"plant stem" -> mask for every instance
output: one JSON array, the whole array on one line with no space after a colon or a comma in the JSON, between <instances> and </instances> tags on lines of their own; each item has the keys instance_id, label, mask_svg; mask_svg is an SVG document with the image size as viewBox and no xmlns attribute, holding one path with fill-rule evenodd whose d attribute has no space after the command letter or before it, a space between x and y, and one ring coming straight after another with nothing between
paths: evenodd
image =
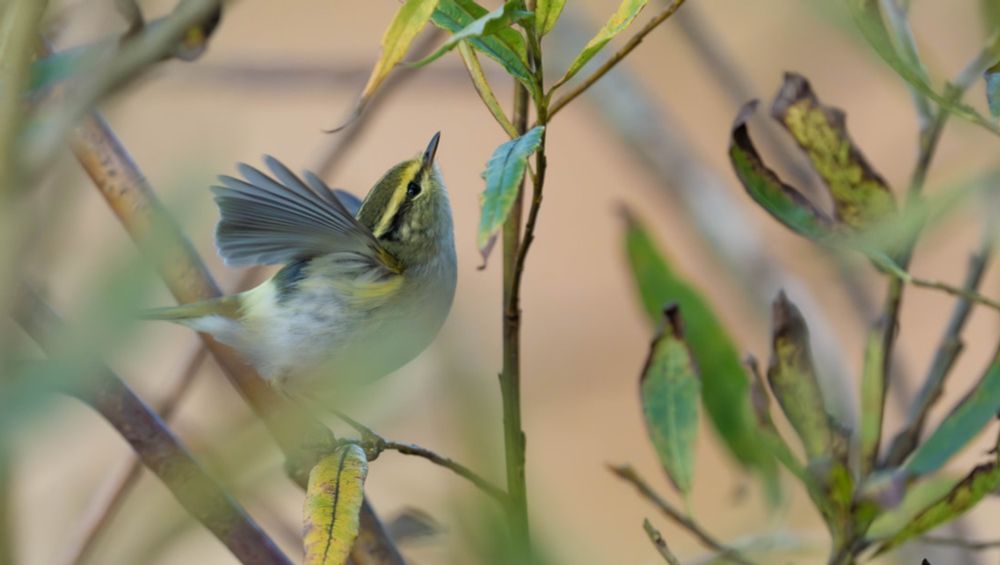
<instances>
[{"instance_id":1,"label":"plant stem","mask_svg":"<svg viewBox=\"0 0 1000 565\"><path fill-rule=\"evenodd\" d=\"M518 293L514 282L518 279L516 268L520 245L520 231L523 203L523 182L517 194L513 207L504 224L502 233L503 249L503 316L502 325L503 347L503 362L500 378L502 401L507 487L512 535L518 551L526 554L530 545L525 469L525 436L522 425L520 394L520 307L517 299ZM529 92L519 81L515 80L513 120L519 135L527 131Z\"/></svg>"},{"instance_id":2,"label":"plant stem","mask_svg":"<svg viewBox=\"0 0 1000 565\"><path fill-rule=\"evenodd\" d=\"M6 438L0 437L0 565L13 565L15 561L14 537L15 539L13 515L12 498L11 450Z\"/></svg>"},{"instance_id":3,"label":"plant stem","mask_svg":"<svg viewBox=\"0 0 1000 565\"><path fill-rule=\"evenodd\" d=\"M721 543L694 521L657 494L636 472L632 467L626 465L622 466L609 466L610 470L619 478L633 485L644 499L645 498L660 510L662 514L692 534L701 544L707 548L720 553L731 562L743 565L754 565L751 561L740 555L738 551Z\"/></svg>"},{"instance_id":4,"label":"plant stem","mask_svg":"<svg viewBox=\"0 0 1000 565\"><path fill-rule=\"evenodd\" d=\"M549 105L549 119L568 104L598 81L640 44L646 36L650 33L660 24L676 12L686 0L674 0L668 7L655 16L632 37L628 41L624 46L574 88ZM546 99L553 93L550 91Z\"/></svg>"},{"instance_id":5,"label":"plant stem","mask_svg":"<svg viewBox=\"0 0 1000 565\"><path fill-rule=\"evenodd\" d=\"M680 561L669 548L661 533L654 527L648 519L644 519L643 527L655 548L668 565L681 565Z\"/></svg>"}]
</instances>

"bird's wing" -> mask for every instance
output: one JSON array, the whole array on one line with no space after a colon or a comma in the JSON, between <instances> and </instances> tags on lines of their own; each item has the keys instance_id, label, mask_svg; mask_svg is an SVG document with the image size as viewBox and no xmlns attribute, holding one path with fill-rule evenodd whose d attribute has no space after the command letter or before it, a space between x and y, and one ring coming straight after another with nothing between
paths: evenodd
<instances>
[{"instance_id":1,"label":"bird's wing","mask_svg":"<svg viewBox=\"0 0 1000 565\"><path fill-rule=\"evenodd\" d=\"M285 263L332 253L351 253L361 260L394 272L398 271L398 261L379 244L369 229L365 227L322 180L310 173L302 180L276 159L265 155L264 160L272 176L248 165L240 163L238 169L243 178L220 175L221 186L213 186L212 190L221 215L216 231L216 246L226 265L237 266Z\"/></svg>"}]
</instances>

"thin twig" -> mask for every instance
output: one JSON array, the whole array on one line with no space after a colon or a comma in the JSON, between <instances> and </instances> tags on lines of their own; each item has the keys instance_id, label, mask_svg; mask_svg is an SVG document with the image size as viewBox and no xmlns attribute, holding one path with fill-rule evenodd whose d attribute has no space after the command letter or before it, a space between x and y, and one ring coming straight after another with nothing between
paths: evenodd
<instances>
[{"instance_id":1,"label":"thin twig","mask_svg":"<svg viewBox=\"0 0 1000 565\"><path fill-rule=\"evenodd\" d=\"M920 538L921 542L932 545L940 545L958 547L972 551L981 551L1000 548L1000 540L978 542L957 538L947 538L931 536L925 536Z\"/></svg>"},{"instance_id":2,"label":"thin twig","mask_svg":"<svg viewBox=\"0 0 1000 565\"><path fill-rule=\"evenodd\" d=\"M339 411L334 411L335 415L352 427L361 435L362 444L366 451L370 453L369 459L375 459L382 451L389 450L426 459L453 472L457 475L467 480L488 495L503 503L508 499L505 492L460 463L415 444L388 440L367 426Z\"/></svg>"},{"instance_id":3,"label":"thin twig","mask_svg":"<svg viewBox=\"0 0 1000 565\"><path fill-rule=\"evenodd\" d=\"M631 466L625 465L620 466L608 465L611 472L621 479L633 485L642 497L646 499L659 509L662 514L689 532L706 548L719 552L732 561L744 565L749 565L753 563L744 557L735 549L727 546L717 540L692 519L686 516L679 510L657 494L637 473Z\"/></svg>"},{"instance_id":4,"label":"thin twig","mask_svg":"<svg viewBox=\"0 0 1000 565\"><path fill-rule=\"evenodd\" d=\"M235 500L196 462L189 451L158 416L109 368L101 367L99 376L90 387L78 387L68 391L100 413L131 446L147 468L157 475L186 511L214 535L243 563L270 564L291 564L288 559ZM19 296L15 318L30 336L44 348L49 347L49 337L57 332L61 322L53 311L32 291L25 289Z\"/></svg>"},{"instance_id":5,"label":"thin twig","mask_svg":"<svg viewBox=\"0 0 1000 565\"><path fill-rule=\"evenodd\" d=\"M680 561L671 551L662 535L651 523L648 519L644 519L643 527L647 535L657 551L664 559L668 565L681 565Z\"/></svg>"},{"instance_id":6,"label":"thin twig","mask_svg":"<svg viewBox=\"0 0 1000 565\"><path fill-rule=\"evenodd\" d=\"M12 462L10 445L5 438L0 438L0 565L16 564L14 541L15 537L14 526L13 491Z\"/></svg>"},{"instance_id":7,"label":"thin twig","mask_svg":"<svg viewBox=\"0 0 1000 565\"><path fill-rule=\"evenodd\" d=\"M654 17L633 36L629 40L623 47L571 90L549 105L548 115L550 119L570 102L584 92L612 69L642 42L644 38L660 24L672 15L683 5L685 0L674 0L668 7ZM551 91L548 96L552 95Z\"/></svg>"},{"instance_id":8,"label":"thin twig","mask_svg":"<svg viewBox=\"0 0 1000 565\"><path fill-rule=\"evenodd\" d=\"M141 474L142 464L137 457L131 455L115 468L95 493L66 545L65 558L59 562L69 565L81 564L92 550L100 534L119 510ZM184 368L167 386L167 393L152 407L164 421L170 422L180 402L186 395L208 356L208 349L203 345L199 345L186 364ZM243 290L260 272L255 268L247 270L236 284L235 289Z\"/></svg>"}]
</instances>

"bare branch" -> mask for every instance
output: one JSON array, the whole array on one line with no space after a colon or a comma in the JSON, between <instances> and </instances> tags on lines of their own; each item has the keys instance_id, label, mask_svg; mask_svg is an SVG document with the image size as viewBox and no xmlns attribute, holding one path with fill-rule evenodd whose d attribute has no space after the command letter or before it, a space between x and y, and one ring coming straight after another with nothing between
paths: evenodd
<instances>
[{"instance_id":1,"label":"bare branch","mask_svg":"<svg viewBox=\"0 0 1000 565\"><path fill-rule=\"evenodd\" d=\"M668 565L681 565L680 561L669 548L661 533L654 527L648 519L644 519L643 527L654 546L658 552L664 559Z\"/></svg>"},{"instance_id":2,"label":"bare branch","mask_svg":"<svg viewBox=\"0 0 1000 565\"><path fill-rule=\"evenodd\" d=\"M291 564L288 559L235 500L203 470L187 449L156 414L109 368L104 367L92 386L67 391L89 405L103 416L131 446L147 468L157 475L187 512L217 537L243 564ZM33 292L26 290L19 297L15 317L28 334L44 348L61 323L55 313Z\"/></svg>"},{"instance_id":3,"label":"bare branch","mask_svg":"<svg viewBox=\"0 0 1000 565\"><path fill-rule=\"evenodd\" d=\"M1000 540L978 542L957 538L945 538L930 536L925 536L920 538L921 542L932 545L940 545L957 547L972 551L982 551L1000 548Z\"/></svg>"}]
</instances>

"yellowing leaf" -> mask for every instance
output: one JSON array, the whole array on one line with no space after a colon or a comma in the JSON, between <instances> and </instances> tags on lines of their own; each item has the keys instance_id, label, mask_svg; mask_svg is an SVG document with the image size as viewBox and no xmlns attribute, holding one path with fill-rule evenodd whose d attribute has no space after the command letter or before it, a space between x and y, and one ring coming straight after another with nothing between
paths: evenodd
<instances>
[{"instance_id":1,"label":"yellowing leaf","mask_svg":"<svg viewBox=\"0 0 1000 565\"><path fill-rule=\"evenodd\" d=\"M311 470L308 483L304 508L304 544L306 565L341 565L346 563L359 530L359 515L364 495L363 489L368 467L365 453L357 444L345 444L323 459Z\"/></svg>"},{"instance_id":2,"label":"yellowing leaf","mask_svg":"<svg viewBox=\"0 0 1000 565\"><path fill-rule=\"evenodd\" d=\"M729 151L730 159L737 176L750 196L773 217L790 229L812 240L821 241L832 235L833 221L819 210L796 189L782 182L775 172L768 168L764 163L752 142L746 122L752 114L756 106L756 101L743 106L736 119L733 126Z\"/></svg>"},{"instance_id":3,"label":"yellowing leaf","mask_svg":"<svg viewBox=\"0 0 1000 565\"><path fill-rule=\"evenodd\" d=\"M478 244L485 260L491 240L506 220L513 206L527 167L527 160L536 150L541 142L544 126L538 126L519 137L504 143L496 149L488 163L484 175L486 186L482 196L481 209L481 218L477 238Z\"/></svg>"},{"instance_id":4,"label":"yellowing leaf","mask_svg":"<svg viewBox=\"0 0 1000 565\"><path fill-rule=\"evenodd\" d=\"M808 329L801 314L782 291L773 304L773 325L772 354L767 373L768 382L783 411L800 438L807 456L811 460L831 454L833 438L828 415L814 369L809 341Z\"/></svg>"},{"instance_id":5,"label":"yellowing leaf","mask_svg":"<svg viewBox=\"0 0 1000 565\"><path fill-rule=\"evenodd\" d=\"M785 126L808 156L814 168L824 181L832 197L836 217L841 222L858 229L871 227L896 210L894 198L886 182L869 164L847 133L844 113L838 109L822 105L813 92L808 81L799 74L786 73L783 84L772 106L772 116Z\"/></svg>"},{"instance_id":6,"label":"yellowing leaf","mask_svg":"<svg viewBox=\"0 0 1000 565\"><path fill-rule=\"evenodd\" d=\"M925 509L951 491L960 481L962 477L954 476L934 476L921 481L915 482L905 487L906 491L898 505L891 509L882 513L873 521L866 534L866 538L870 540L881 540L889 538L900 531Z\"/></svg>"},{"instance_id":7,"label":"yellowing leaf","mask_svg":"<svg viewBox=\"0 0 1000 565\"><path fill-rule=\"evenodd\" d=\"M536 33L539 38L550 32L554 27L566 3L566 0L539 0L536 2L535 15L535 27Z\"/></svg>"},{"instance_id":8,"label":"yellowing leaf","mask_svg":"<svg viewBox=\"0 0 1000 565\"><path fill-rule=\"evenodd\" d=\"M610 40L626 29L645 6L649 0L623 0L614 14L587 44L570 65L563 77L553 85L552 90L568 81L580 71L586 63L590 61Z\"/></svg>"},{"instance_id":9,"label":"yellowing leaf","mask_svg":"<svg viewBox=\"0 0 1000 565\"><path fill-rule=\"evenodd\" d=\"M669 478L676 488L685 495L689 493L693 482L694 454L698 423L698 405L700 397L700 382L690 353L684 339L680 309L674 304L664 312L664 318L658 333L652 343L640 380L640 396L647 429L650 439Z\"/></svg>"},{"instance_id":10,"label":"yellowing leaf","mask_svg":"<svg viewBox=\"0 0 1000 565\"><path fill-rule=\"evenodd\" d=\"M459 46L459 51L471 78L474 86L481 99L499 124L510 137L514 138L518 136L517 130L506 115L487 79L485 73L473 48L467 43L463 42Z\"/></svg>"},{"instance_id":11,"label":"yellowing leaf","mask_svg":"<svg viewBox=\"0 0 1000 565\"><path fill-rule=\"evenodd\" d=\"M381 41L382 53L372 72L353 113L352 119L359 114L377 89L387 77L392 69L403 59L414 39L430 19L438 3L438 0L405 0L396 13L393 19L383 36ZM342 129L347 123L333 130Z\"/></svg>"}]
</instances>

